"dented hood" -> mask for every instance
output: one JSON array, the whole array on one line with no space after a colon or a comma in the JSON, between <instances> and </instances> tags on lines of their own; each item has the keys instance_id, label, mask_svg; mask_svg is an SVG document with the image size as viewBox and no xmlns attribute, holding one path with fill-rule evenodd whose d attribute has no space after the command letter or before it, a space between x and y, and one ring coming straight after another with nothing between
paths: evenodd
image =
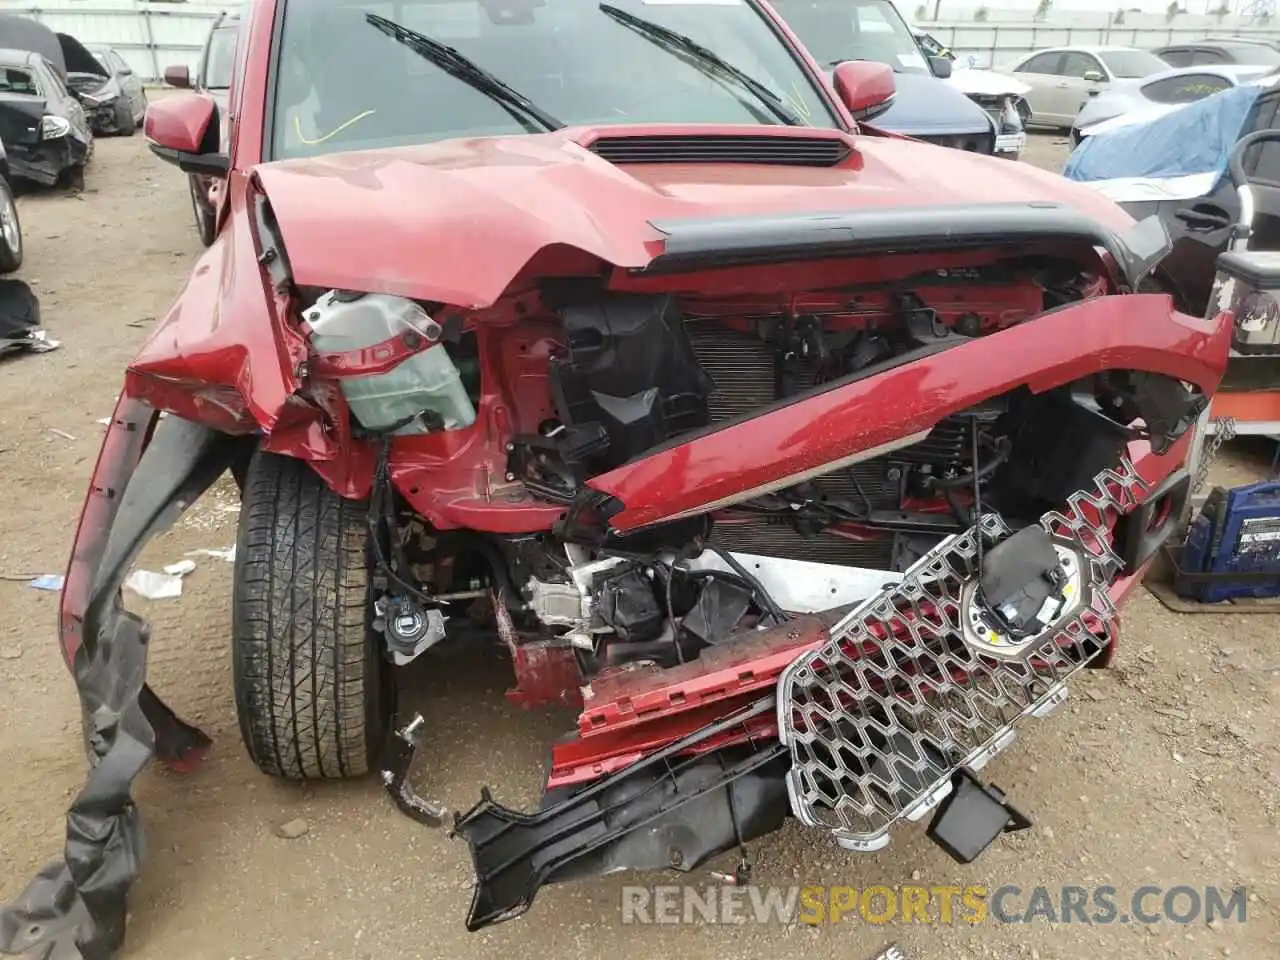
<instances>
[{"instance_id":1,"label":"dented hood","mask_svg":"<svg viewBox=\"0 0 1280 960\"><path fill-rule=\"evenodd\" d=\"M542 135L460 140L388 150L343 153L260 165L255 172L274 210L296 282L303 285L380 292L477 308L493 303L537 252L552 246L574 247L620 268L642 268L664 250L663 236L651 222L666 220L847 212L860 209L909 208L1049 201L1070 207L1119 233L1134 222L1119 207L1090 189L1029 166L906 140L863 135L848 141L855 148L839 166L828 168L782 165L706 163L614 165L580 144L605 136L636 136L640 133L577 129ZM713 130L715 134L759 135L761 127ZM843 136L830 131L796 130L792 136ZM647 128L645 134L673 132Z\"/></svg>"}]
</instances>

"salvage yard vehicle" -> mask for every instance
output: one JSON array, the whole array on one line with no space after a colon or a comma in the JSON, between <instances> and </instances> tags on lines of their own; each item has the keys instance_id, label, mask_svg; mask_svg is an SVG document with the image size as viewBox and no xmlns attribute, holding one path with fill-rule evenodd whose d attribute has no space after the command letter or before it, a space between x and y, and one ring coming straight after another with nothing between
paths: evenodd
<instances>
[{"instance_id":1,"label":"salvage yard vehicle","mask_svg":"<svg viewBox=\"0 0 1280 960\"><path fill-rule=\"evenodd\" d=\"M1277 71L1272 67L1248 66L1201 66L1176 68L1156 74L1137 83L1114 87L1088 100L1077 116L1070 132L1073 147L1085 138L1100 132L1150 120L1188 104Z\"/></svg>"},{"instance_id":2,"label":"salvage yard vehicle","mask_svg":"<svg viewBox=\"0 0 1280 960\"><path fill-rule=\"evenodd\" d=\"M149 757L189 765L210 743L144 683L149 625L123 607L120 586L142 546L228 471L242 495L229 628L236 707L246 751L265 774L295 780L378 775L402 810L427 824L449 819L408 781L416 745L433 732L395 706L402 666L455 645L495 646L510 656L514 703L575 705L578 729L552 744L542 806L525 814L483 797L451 825L469 847L477 878L467 926L474 931L528 909L540 885L623 869L694 869L710 858L745 846L793 816L850 851L878 850L901 823L934 812L929 834L962 863L1028 819L979 773L1029 719L1051 713L1080 669L1106 666L1118 643L1117 607L1140 581L1186 495L1192 427L1223 375L1232 320L1179 314L1166 294L1136 292L1169 249L1159 220L1136 222L1101 194L1048 173L860 127L895 91L891 68L865 60L839 64L831 82L767 4L572 0L406 0L395 8L313 0L256 0L244 15L245 67L233 77L231 155L218 152L217 110L208 94L177 94L151 104L144 130L155 152L186 172L227 176L222 229L128 371L92 476L60 603L61 647L80 691L91 770L69 813L66 850L0 918L0 947L105 954L119 946L141 838L131 784Z\"/></svg>"},{"instance_id":3,"label":"salvage yard vehicle","mask_svg":"<svg viewBox=\"0 0 1280 960\"><path fill-rule=\"evenodd\" d=\"M205 40L194 79L186 65L175 65L165 68L164 75L165 84L176 88L208 93L217 108L220 153L227 153L230 121L229 97L236 60L236 48L241 22L238 14L222 13L214 22ZM188 178L193 211L198 233L203 244L209 247L216 234L216 210L223 183L223 177L192 173Z\"/></svg>"},{"instance_id":4,"label":"salvage yard vehicle","mask_svg":"<svg viewBox=\"0 0 1280 960\"><path fill-rule=\"evenodd\" d=\"M943 58L952 61L952 68L946 82L964 94L988 112L1001 131L997 139L996 153L1009 159L1018 159L1026 141L1025 125L1030 121L1031 109L1025 98L1030 86L1006 75L992 71L987 56L975 54L957 55L934 37L916 25L908 24L922 52L929 58Z\"/></svg>"},{"instance_id":5,"label":"salvage yard vehicle","mask_svg":"<svg viewBox=\"0 0 1280 960\"><path fill-rule=\"evenodd\" d=\"M861 59L887 64L895 72L895 97L877 116L859 118L882 129L958 149L1017 159L1027 140L1021 116L1017 109L1017 97L991 97L989 83L977 97L948 82L953 70L952 58L926 56L913 33L891 0L776 0L772 5L819 63L831 68L841 62ZM1018 81L994 75L996 90Z\"/></svg>"},{"instance_id":6,"label":"salvage yard vehicle","mask_svg":"<svg viewBox=\"0 0 1280 960\"><path fill-rule=\"evenodd\" d=\"M1088 99L1116 85L1122 85L1167 70L1169 65L1151 52L1134 48L1085 45L1038 50L997 71L1011 76L1031 87L1025 96L1031 110L1031 123L1044 126L1069 128Z\"/></svg>"},{"instance_id":7,"label":"salvage yard vehicle","mask_svg":"<svg viewBox=\"0 0 1280 960\"><path fill-rule=\"evenodd\" d=\"M92 154L93 138L82 106L66 85L58 69L40 54L31 51L0 48L0 135L6 143L10 168L14 177L44 186L65 185L74 186L82 183L84 168Z\"/></svg>"},{"instance_id":8,"label":"salvage yard vehicle","mask_svg":"<svg viewBox=\"0 0 1280 960\"><path fill-rule=\"evenodd\" d=\"M142 83L132 69L115 49L104 45L90 45L85 48L91 55L92 63L98 67L97 71L68 72L69 83L90 110L89 117L94 133L100 135L122 134L132 136L141 124L145 115L147 100Z\"/></svg>"},{"instance_id":9,"label":"salvage yard vehicle","mask_svg":"<svg viewBox=\"0 0 1280 960\"><path fill-rule=\"evenodd\" d=\"M67 51L75 64L78 51L90 62L94 59L72 39L70 44L43 24L25 17L0 14L0 135L7 145L13 177L43 186L82 186L85 167L93 153L93 133L78 95L68 86Z\"/></svg>"}]
</instances>

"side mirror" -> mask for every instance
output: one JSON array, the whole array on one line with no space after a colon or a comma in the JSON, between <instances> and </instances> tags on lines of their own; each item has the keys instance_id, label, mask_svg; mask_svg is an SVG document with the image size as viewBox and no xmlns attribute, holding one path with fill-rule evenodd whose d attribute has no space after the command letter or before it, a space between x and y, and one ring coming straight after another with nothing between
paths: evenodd
<instances>
[{"instance_id":1,"label":"side mirror","mask_svg":"<svg viewBox=\"0 0 1280 960\"><path fill-rule=\"evenodd\" d=\"M1083 75L1084 80L1095 83L1104 81L1105 79L1104 75L1100 72L1095 70L1085 71Z\"/></svg>"},{"instance_id":2,"label":"side mirror","mask_svg":"<svg viewBox=\"0 0 1280 960\"><path fill-rule=\"evenodd\" d=\"M191 85L189 68L185 65L173 65L165 68L163 78L166 85L181 89L189 89Z\"/></svg>"},{"instance_id":3,"label":"side mirror","mask_svg":"<svg viewBox=\"0 0 1280 960\"><path fill-rule=\"evenodd\" d=\"M893 70L887 64L864 60L844 61L835 67L832 78L834 89L841 101L857 121L869 120L884 112L892 105L896 90Z\"/></svg>"},{"instance_id":4,"label":"side mirror","mask_svg":"<svg viewBox=\"0 0 1280 960\"><path fill-rule=\"evenodd\" d=\"M951 59L943 56L929 57L929 63L931 70L935 77L945 80L951 76L953 71L953 63Z\"/></svg>"},{"instance_id":5,"label":"side mirror","mask_svg":"<svg viewBox=\"0 0 1280 960\"><path fill-rule=\"evenodd\" d=\"M133 75L134 71L130 67L124 66L118 71L119 75L124 76L129 76ZM183 67L181 69L185 72L187 68Z\"/></svg>"},{"instance_id":6,"label":"side mirror","mask_svg":"<svg viewBox=\"0 0 1280 960\"><path fill-rule=\"evenodd\" d=\"M210 96L199 94L186 94L157 100L148 105L144 122L144 133L153 152L162 159L175 165L184 172L218 177L225 176L229 169L229 157L216 151L217 137L217 107Z\"/></svg>"}]
</instances>

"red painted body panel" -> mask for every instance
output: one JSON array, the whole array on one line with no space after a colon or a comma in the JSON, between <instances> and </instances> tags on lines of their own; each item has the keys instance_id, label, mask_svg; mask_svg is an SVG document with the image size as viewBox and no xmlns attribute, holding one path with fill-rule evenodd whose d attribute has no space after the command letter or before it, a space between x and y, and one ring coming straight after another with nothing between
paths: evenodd
<instances>
[{"instance_id":1,"label":"red painted body panel","mask_svg":"<svg viewBox=\"0 0 1280 960\"><path fill-rule=\"evenodd\" d=\"M199 153L205 135L216 115L216 106L212 96L205 94L188 94L157 102L147 110L144 119L144 133L147 138L187 153Z\"/></svg>"},{"instance_id":2,"label":"red painted body panel","mask_svg":"<svg viewBox=\"0 0 1280 960\"><path fill-rule=\"evenodd\" d=\"M310 286L358 289L471 307L492 305L535 256L550 248L569 247L610 266L644 268L662 249L662 236L649 224L652 220L969 204L1057 201L1086 213L1120 233L1133 223L1126 213L1092 189L1026 165L954 150L943 167L936 163L937 147L913 141L858 136L849 159L835 168L703 164L614 166L578 144L601 137L690 132L696 127L632 126L612 128L571 128L547 134L451 141L389 150L352 152L261 165L256 171L279 219L297 282ZM778 136L841 136L833 131L751 127L715 127L715 132ZM360 237L360 244L334 243L339 236Z\"/></svg>"},{"instance_id":3,"label":"red painted body panel","mask_svg":"<svg viewBox=\"0 0 1280 960\"><path fill-rule=\"evenodd\" d=\"M248 209L248 178L236 172L229 179L230 223L197 262L186 287L128 369L126 391L174 413L226 429L229 421L237 426L228 432L275 431L290 399L300 385L295 371L307 356L306 345L296 327L284 321L281 305L274 304L260 266ZM215 397L202 405L200 393ZM238 400L243 410L229 409Z\"/></svg>"},{"instance_id":4,"label":"red painted body panel","mask_svg":"<svg viewBox=\"0 0 1280 960\"><path fill-rule=\"evenodd\" d=\"M627 508L610 520L616 529L629 530L679 515L905 437L930 427L944 417L1025 383L1039 392L1109 368L1147 370L1213 388L1225 370L1231 324L1205 321L1174 312L1170 298L1160 293L1111 297L1071 305L1032 321L975 340L939 354L821 394L672 447L589 480L591 486L620 500Z\"/></svg>"}]
</instances>

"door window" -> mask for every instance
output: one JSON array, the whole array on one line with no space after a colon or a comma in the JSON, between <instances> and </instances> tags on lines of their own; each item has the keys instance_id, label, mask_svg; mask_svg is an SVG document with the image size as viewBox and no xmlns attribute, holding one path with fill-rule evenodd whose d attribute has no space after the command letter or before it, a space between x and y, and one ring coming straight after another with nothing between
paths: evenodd
<instances>
[{"instance_id":1,"label":"door window","mask_svg":"<svg viewBox=\"0 0 1280 960\"><path fill-rule=\"evenodd\" d=\"M28 71L14 67L0 67L0 93L7 93L33 95L39 95L39 90L36 81L32 74Z\"/></svg>"},{"instance_id":2,"label":"door window","mask_svg":"<svg viewBox=\"0 0 1280 960\"><path fill-rule=\"evenodd\" d=\"M1061 75L1060 64L1062 53L1046 53L1032 57L1021 66L1016 72L1023 73L1030 73L1046 75Z\"/></svg>"},{"instance_id":3,"label":"door window","mask_svg":"<svg viewBox=\"0 0 1280 960\"><path fill-rule=\"evenodd\" d=\"M1074 78L1083 79L1088 72L1096 72L1105 76L1106 74L1098 60L1093 56L1079 52L1070 52L1064 56L1061 71L1062 75Z\"/></svg>"}]
</instances>

